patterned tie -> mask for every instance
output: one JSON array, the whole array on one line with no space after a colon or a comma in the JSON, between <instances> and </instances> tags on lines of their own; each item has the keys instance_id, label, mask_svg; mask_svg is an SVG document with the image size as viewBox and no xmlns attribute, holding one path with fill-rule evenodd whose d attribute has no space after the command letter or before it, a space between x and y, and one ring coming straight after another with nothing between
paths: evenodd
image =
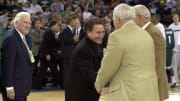
<instances>
[{"instance_id":1,"label":"patterned tie","mask_svg":"<svg viewBox=\"0 0 180 101\"><path fill-rule=\"evenodd\" d=\"M29 57L31 61L31 63L34 63L35 61L34 57L31 50L30 50L25 37L24 35L23 40L23 41L28 51Z\"/></svg>"}]
</instances>

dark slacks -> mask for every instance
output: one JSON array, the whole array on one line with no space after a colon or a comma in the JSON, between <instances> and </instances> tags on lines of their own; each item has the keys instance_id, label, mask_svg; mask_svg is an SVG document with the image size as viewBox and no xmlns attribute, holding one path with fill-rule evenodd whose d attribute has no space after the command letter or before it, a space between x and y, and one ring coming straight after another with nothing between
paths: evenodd
<instances>
[{"instance_id":1,"label":"dark slacks","mask_svg":"<svg viewBox=\"0 0 180 101\"><path fill-rule=\"evenodd\" d=\"M62 64L63 64L62 68L63 66L62 75L63 86L66 87L67 83L66 85L67 81L67 80L69 73L70 63L70 59L63 59Z\"/></svg>"},{"instance_id":2,"label":"dark slacks","mask_svg":"<svg viewBox=\"0 0 180 101\"><path fill-rule=\"evenodd\" d=\"M62 66L61 59L61 55L59 54L53 54L50 61L48 61L44 58L41 58L40 61L40 67L38 68L37 75L35 77L34 82L33 84L34 88L41 88L41 86L44 82L44 78L47 72L47 68L49 67L51 71L54 81L54 84L57 84L60 85L63 89L62 85L61 76ZM58 67L59 65L59 69Z\"/></svg>"}]
</instances>

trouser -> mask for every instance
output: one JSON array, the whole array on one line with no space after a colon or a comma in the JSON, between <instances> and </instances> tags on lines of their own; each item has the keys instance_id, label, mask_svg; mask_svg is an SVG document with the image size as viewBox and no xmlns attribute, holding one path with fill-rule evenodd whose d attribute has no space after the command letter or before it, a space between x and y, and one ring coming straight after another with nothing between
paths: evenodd
<instances>
[{"instance_id":1,"label":"trouser","mask_svg":"<svg viewBox=\"0 0 180 101\"><path fill-rule=\"evenodd\" d=\"M34 67L33 74L35 76L37 74L38 68L39 56L34 56L35 60L34 64L33 62Z\"/></svg>"},{"instance_id":2,"label":"trouser","mask_svg":"<svg viewBox=\"0 0 180 101\"><path fill-rule=\"evenodd\" d=\"M62 75L63 86L66 87L67 77L68 79L69 70L70 66L69 68L70 64L70 59L63 59L62 64L63 64L62 68L63 66Z\"/></svg>"},{"instance_id":3,"label":"trouser","mask_svg":"<svg viewBox=\"0 0 180 101\"><path fill-rule=\"evenodd\" d=\"M48 67L50 68L54 81L54 84L60 84L58 85L62 86L62 82L60 78L60 70L58 70L57 63L56 61L46 61L45 59L41 59L40 62L40 66L38 70L37 75L36 74L34 85L33 83L34 88L41 88L41 85L45 82L44 79L46 75Z\"/></svg>"},{"instance_id":4,"label":"trouser","mask_svg":"<svg viewBox=\"0 0 180 101\"><path fill-rule=\"evenodd\" d=\"M179 82L178 72L179 58L180 52L175 52L174 50L173 55L172 62L172 66L171 66L173 70L174 74L171 78L171 83L175 83Z\"/></svg>"}]
</instances>

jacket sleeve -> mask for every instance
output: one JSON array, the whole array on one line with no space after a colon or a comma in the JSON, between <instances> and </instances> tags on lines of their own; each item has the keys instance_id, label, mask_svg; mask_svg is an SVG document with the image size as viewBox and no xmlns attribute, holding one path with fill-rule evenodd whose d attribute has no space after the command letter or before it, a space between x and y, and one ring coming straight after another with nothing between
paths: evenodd
<instances>
[{"instance_id":1,"label":"jacket sleeve","mask_svg":"<svg viewBox=\"0 0 180 101\"><path fill-rule=\"evenodd\" d=\"M97 73L97 70L95 70L95 66L94 61L92 56L89 55L91 54L78 54L77 64L81 74L83 77L84 78L91 84L93 84L95 81Z\"/></svg>"},{"instance_id":2,"label":"jacket sleeve","mask_svg":"<svg viewBox=\"0 0 180 101\"><path fill-rule=\"evenodd\" d=\"M74 44L74 42L73 35L70 35L74 33L69 32L71 31L65 30L61 33L61 38L63 42L63 44L71 44L69 45Z\"/></svg>"},{"instance_id":3,"label":"jacket sleeve","mask_svg":"<svg viewBox=\"0 0 180 101\"><path fill-rule=\"evenodd\" d=\"M13 81L14 76L13 78L14 68L16 53L16 47L15 43L16 43L12 37L8 37L10 38L7 38L4 42L2 46L2 71L3 83L5 87L12 87L13 85L13 84L14 79Z\"/></svg>"},{"instance_id":4,"label":"jacket sleeve","mask_svg":"<svg viewBox=\"0 0 180 101\"><path fill-rule=\"evenodd\" d=\"M102 89L107 83L108 82L113 78L116 73L117 73L120 66L123 53L123 49L121 45L119 44L117 44L118 39L117 39L114 37L110 35L108 42L107 49L101 62L101 66L98 72L95 84L96 89L100 91L100 89Z\"/></svg>"}]
</instances>

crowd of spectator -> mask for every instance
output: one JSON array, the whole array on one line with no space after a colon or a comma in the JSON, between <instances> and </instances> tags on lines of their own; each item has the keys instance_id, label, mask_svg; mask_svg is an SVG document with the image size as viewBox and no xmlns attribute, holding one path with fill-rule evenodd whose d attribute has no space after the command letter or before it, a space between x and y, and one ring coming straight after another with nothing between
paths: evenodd
<instances>
[{"instance_id":1,"label":"crowd of spectator","mask_svg":"<svg viewBox=\"0 0 180 101\"><path fill-rule=\"evenodd\" d=\"M32 14L32 21L35 21L36 17L42 20L41 22L42 24L42 28L45 28L50 20L55 19L64 24L66 24L65 17L69 15L67 14L71 12L76 12L82 24L88 17L93 16L99 17L105 20L106 21L112 21L111 17L112 15L112 10L117 4L121 2L125 2L131 5L142 4L146 6L150 9L152 15L153 14L160 14L161 18L161 22L166 26L167 26L172 22L171 17L171 13L174 11L180 11L180 1L174 0L166 0L166 2L162 3L157 1L151 0L94 0L96 1L88 0L60 0L1 0L0 5L1 12L0 13L0 30L1 34L5 33L10 27L10 22L18 11L26 11Z\"/></svg>"}]
</instances>

